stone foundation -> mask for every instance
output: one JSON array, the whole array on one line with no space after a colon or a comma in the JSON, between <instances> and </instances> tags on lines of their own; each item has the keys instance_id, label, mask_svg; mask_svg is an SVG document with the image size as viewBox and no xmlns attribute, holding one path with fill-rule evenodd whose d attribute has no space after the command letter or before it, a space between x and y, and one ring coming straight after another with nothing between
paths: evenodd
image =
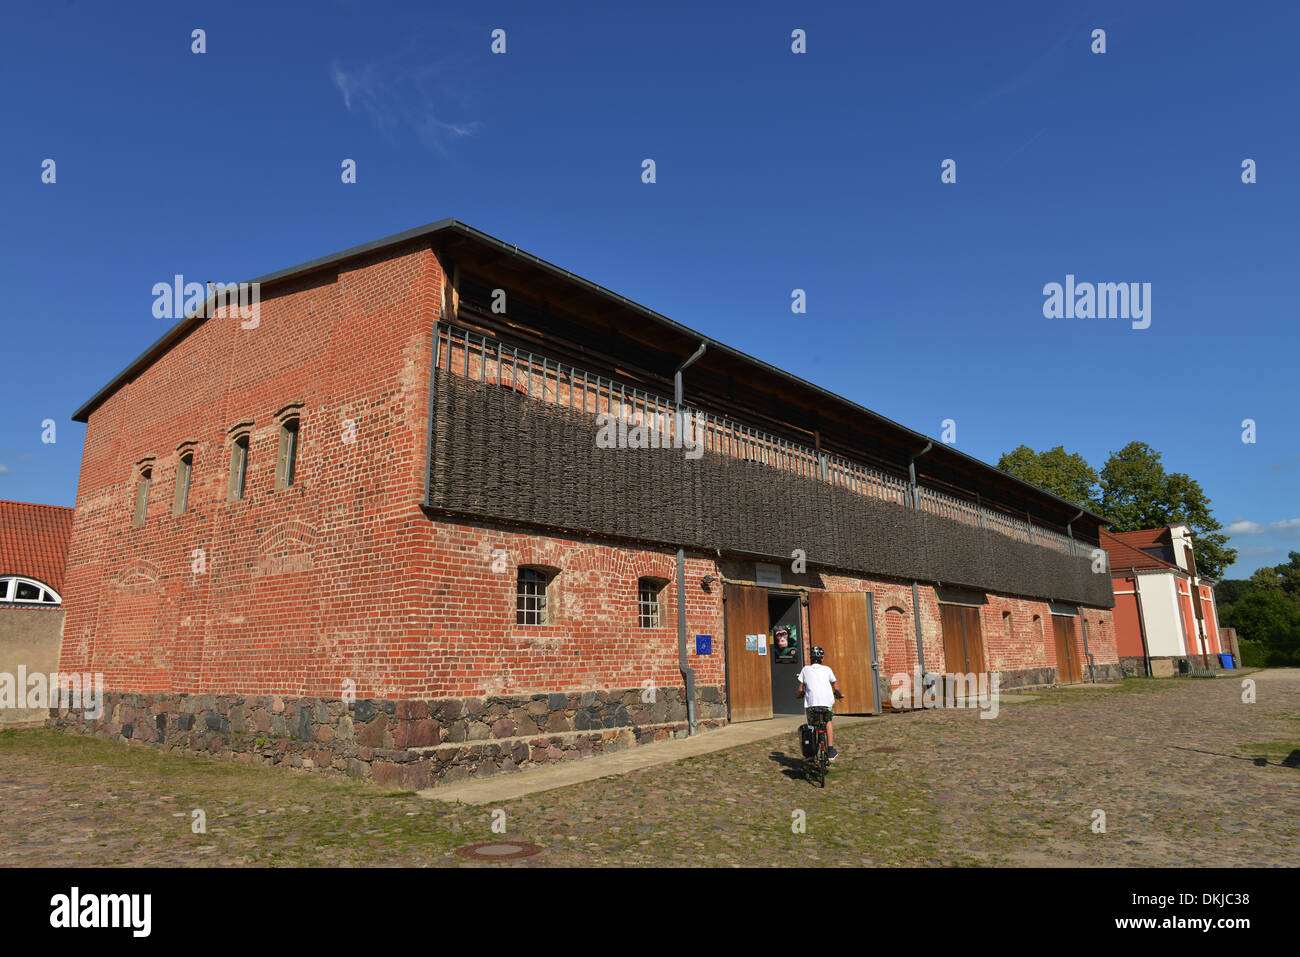
<instances>
[{"instance_id":1,"label":"stone foundation","mask_svg":"<svg viewBox=\"0 0 1300 957\"><path fill-rule=\"evenodd\" d=\"M1199 656L1190 660L1185 656L1151 656L1152 677L1171 677L1182 674L1188 674L1192 665L1199 667ZM1121 658L1120 663L1125 676L1145 677L1146 673L1145 659L1139 656Z\"/></svg>"},{"instance_id":2,"label":"stone foundation","mask_svg":"<svg viewBox=\"0 0 1300 957\"><path fill-rule=\"evenodd\" d=\"M1096 678L1098 683L1102 683L1121 682L1125 676L1125 674L1119 662L1105 663L1107 664L1097 663L1095 666Z\"/></svg>"},{"instance_id":3,"label":"stone foundation","mask_svg":"<svg viewBox=\"0 0 1300 957\"><path fill-rule=\"evenodd\" d=\"M1038 668L999 671L999 686L1002 690L1049 687L1055 684L1057 672L1055 667Z\"/></svg>"},{"instance_id":4,"label":"stone foundation","mask_svg":"<svg viewBox=\"0 0 1300 957\"><path fill-rule=\"evenodd\" d=\"M1058 671L1055 666L1039 668L1004 670L995 672L999 677L999 692L1050 688L1057 685ZM1125 675L1119 662L1094 664L1096 683L1120 682ZM885 712L895 710L892 706L890 679L882 677L879 681L881 689L881 698ZM1082 672L1083 679L1081 683L1092 683L1092 676L1085 665ZM902 710L916 710L913 708L906 708Z\"/></svg>"},{"instance_id":5,"label":"stone foundation","mask_svg":"<svg viewBox=\"0 0 1300 957\"><path fill-rule=\"evenodd\" d=\"M341 773L388 787L413 789L615 751L688 734L684 694L678 689L659 689L655 703L642 702L641 689L436 700L362 699L347 705L342 699L278 696L105 693L103 716L92 721L77 710L50 710L49 727L191 755L218 755L257 766L277 765L328 773ZM722 691L716 687L697 688L697 732L727 724Z\"/></svg>"},{"instance_id":6,"label":"stone foundation","mask_svg":"<svg viewBox=\"0 0 1300 957\"><path fill-rule=\"evenodd\" d=\"M1000 689L1005 690L1052 687L1058 684L1058 670L1055 666L1039 668L1004 671L1000 672ZM1094 672L1097 683L1120 682L1124 676L1119 662L1096 662L1090 669L1086 661L1081 667L1081 683L1085 684L1092 683Z\"/></svg>"},{"instance_id":7,"label":"stone foundation","mask_svg":"<svg viewBox=\"0 0 1300 957\"><path fill-rule=\"evenodd\" d=\"M1000 686L1001 690L1040 688L1057 686L1059 677L1058 668L1049 667L1000 672ZM1096 684L1121 681L1125 675L1119 662L1102 663L1098 661L1090 668L1086 661L1081 667L1079 684L1091 684L1095 673Z\"/></svg>"}]
</instances>

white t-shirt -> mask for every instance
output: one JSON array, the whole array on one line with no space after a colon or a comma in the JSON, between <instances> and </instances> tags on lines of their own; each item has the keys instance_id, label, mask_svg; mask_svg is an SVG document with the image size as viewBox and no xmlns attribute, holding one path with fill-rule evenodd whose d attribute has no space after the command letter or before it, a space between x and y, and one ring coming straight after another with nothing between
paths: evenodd
<instances>
[{"instance_id":1,"label":"white t-shirt","mask_svg":"<svg viewBox=\"0 0 1300 957\"><path fill-rule=\"evenodd\" d=\"M832 668L819 664L813 664L804 667L800 672L797 679L805 688L804 696L805 708L820 707L833 707L834 703L833 683L837 680Z\"/></svg>"}]
</instances>

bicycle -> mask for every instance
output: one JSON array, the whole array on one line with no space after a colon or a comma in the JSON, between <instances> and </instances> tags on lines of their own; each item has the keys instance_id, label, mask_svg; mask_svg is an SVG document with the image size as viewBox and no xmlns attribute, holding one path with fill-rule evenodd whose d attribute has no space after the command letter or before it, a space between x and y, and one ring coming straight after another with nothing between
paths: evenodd
<instances>
[{"instance_id":1,"label":"bicycle","mask_svg":"<svg viewBox=\"0 0 1300 957\"><path fill-rule=\"evenodd\" d=\"M813 742L812 754L808 755L805 748L805 764L807 776L816 778L821 788L825 789L825 781L830 761L828 738L826 726L831 719L831 709L823 707L807 708L808 723L812 730Z\"/></svg>"}]
</instances>

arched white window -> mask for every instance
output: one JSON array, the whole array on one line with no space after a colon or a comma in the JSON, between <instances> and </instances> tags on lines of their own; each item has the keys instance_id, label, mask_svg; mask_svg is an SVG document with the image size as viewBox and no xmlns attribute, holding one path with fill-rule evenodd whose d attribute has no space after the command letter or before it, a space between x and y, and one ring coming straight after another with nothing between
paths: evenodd
<instances>
[{"instance_id":1,"label":"arched white window","mask_svg":"<svg viewBox=\"0 0 1300 957\"><path fill-rule=\"evenodd\" d=\"M45 605L49 606L61 604L61 597L51 588L36 580L18 576L0 576L0 603L7 603L27 605Z\"/></svg>"}]
</instances>

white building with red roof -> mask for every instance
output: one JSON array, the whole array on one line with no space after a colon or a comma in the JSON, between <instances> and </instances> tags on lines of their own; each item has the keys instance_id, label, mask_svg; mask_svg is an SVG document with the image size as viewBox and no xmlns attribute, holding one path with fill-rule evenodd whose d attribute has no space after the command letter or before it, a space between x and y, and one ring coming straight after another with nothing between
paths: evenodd
<instances>
[{"instance_id":1,"label":"white building with red roof","mask_svg":"<svg viewBox=\"0 0 1300 957\"><path fill-rule=\"evenodd\" d=\"M1101 546L1107 551L1116 603L1114 617L1119 659L1126 674L1167 676L1194 668L1215 668L1223 664L1213 581L1198 576L1190 530L1186 525L1172 525L1164 528L1115 533L1101 531Z\"/></svg>"}]
</instances>

